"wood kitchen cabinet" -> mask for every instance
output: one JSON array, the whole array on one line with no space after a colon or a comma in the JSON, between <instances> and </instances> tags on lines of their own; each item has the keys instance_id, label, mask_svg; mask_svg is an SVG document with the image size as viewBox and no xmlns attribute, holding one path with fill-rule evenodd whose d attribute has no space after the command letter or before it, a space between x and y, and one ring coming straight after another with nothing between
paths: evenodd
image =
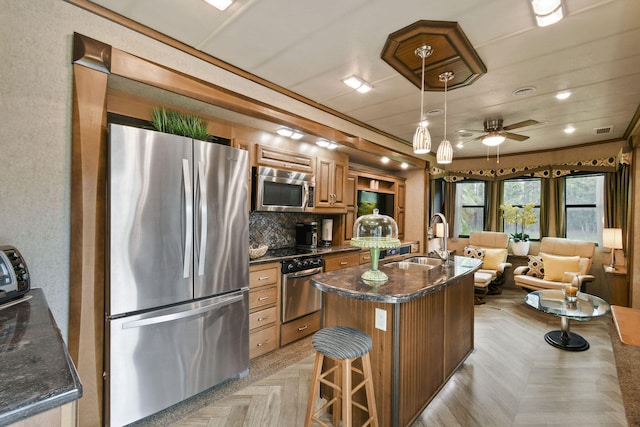
<instances>
[{"instance_id":1,"label":"wood kitchen cabinet","mask_svg":"<svg viewBox=\"0 0 640 427\"><path fill-rule=\"evenodd\" d=\"M342 159L333 159L317 157L316 164L315 211L322 212L347 213L346 195L348 168L348 157Z\"/></svg>"},{"instance_id":2,"label":"wood kitchen cabinet","mask_svg":"<svg viewBox=\"0 0 640 427\"><path fill-rule=\"evenodd\" d=\"M395 210L396 214L395 219L397 223L398 227L398 236L401 241L404 237L405 211L406 201L405 203L406 191L406 185L404 181L401 181L396 184L396 193Z\"/></svg>"},{"instance_id":3,"label":"wood kitchen cabinet","mask_svg":"<svg viewBox=\"0 0 640 427\"><path fill-rule=\"evenodd\" d=\"M257 165L266 166L287 170L298 171L309 173L313 173L314 167L314 157L301 153L271 147L259 144L256 144L255 162Z\"/></svg>"},{"instance_id":4,"label":"wood kitchen cabinet","mask_svg":"<svg viewBox=\"0 0 640 427\"><path fill-rule=\"evenodd\" d=\"M279 309L280 281L280 262L250 266L249 301L249 333L250 355L251 359L277 349L280 341Z\"/></svg>"},{"instance_id":5,"label":"wood kitchen cabinet","mask_svg":"<svg viewBox=\"0 0 640 427\"><path fill-rule=\"evenodd\" d=\"M326 255L323 257L325 266L325 272L327 272L341 269L359 265L360 263L360 251L351 251L347 253L341 253L333 255Z\"/></svg>"}]
</instances>

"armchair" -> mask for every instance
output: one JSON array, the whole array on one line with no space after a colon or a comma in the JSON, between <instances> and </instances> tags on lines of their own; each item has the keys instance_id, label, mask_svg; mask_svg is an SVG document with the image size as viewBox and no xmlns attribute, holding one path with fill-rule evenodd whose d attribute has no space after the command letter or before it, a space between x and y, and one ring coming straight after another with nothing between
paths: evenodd
<instances>
[{"instance_id":1,"label":"armchair","mask_svg":"<svg viewBox=\"0 0 640 427\"><path fill-rule=\"evenodd\" d=\"M580 290L584 291L585 285L595 279L589 273L595 249L595 243L556 237L544 237L541 242L538 256L530 255L528 265L517 267L514 271L514 277L515 285L529 291L547 289L563 289L562 276L564 272L577 272L580 283Z\"/></svg>"},{"instance_id":2,"label":"armchair","mask_svg":"<svg viewBox=\"0 0 640 427\"><path fill-rule=\"evenodd\" d=\"M507 262L509 240L507 233L483 231L470 233L469 244L465 248L464 255L483 259L483 263L480 269L475 272L474 279L474 283L476 290L476 303L484 303L484 295L488 294L491 295L500 294L502 291L501 287L504 281L504 272L506 268L511 267L511 264Z\"/></svg>"}]
</instances>

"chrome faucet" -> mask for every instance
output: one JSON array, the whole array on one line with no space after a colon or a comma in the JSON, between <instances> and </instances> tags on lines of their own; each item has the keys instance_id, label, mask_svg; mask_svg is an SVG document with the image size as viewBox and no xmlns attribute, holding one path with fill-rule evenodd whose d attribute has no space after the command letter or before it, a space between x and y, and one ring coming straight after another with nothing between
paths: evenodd
<instances>
[{"instance_id":1,"label":"chrome faucet","mask_svg":"<svg viewBox=\"0 0 640 427\"><path fill-rule=\"evenodd\" d=\"M440 213L435 213L432 217L430 221L430 227L434 227L435 220L440 219L443 225L443 244L441 249L436 249L435 251L439 257L439 258L443 260L445 266L449 266L449 259L448 242L449 228L448 223L444 215ZM435 229L434 234L435 236Z\"/></svg>"}]
</instances>

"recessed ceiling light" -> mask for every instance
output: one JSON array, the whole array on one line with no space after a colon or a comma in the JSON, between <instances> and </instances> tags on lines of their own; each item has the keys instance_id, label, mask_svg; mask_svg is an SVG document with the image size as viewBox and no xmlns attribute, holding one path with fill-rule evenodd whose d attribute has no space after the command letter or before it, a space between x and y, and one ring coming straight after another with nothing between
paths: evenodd
<instances>
[{"instance_id":1,"label":"recessed ceiling light","mask_svg":"<svg viewBox=\"0 0 640 427\"><path fill-rule=\"evenodd\" d=\"M373 86L369 83L357 76L353 75L345 79L343 79L343 83L361 93L365 93L371 90Z\"/></svg>"},{"instance_id":2,"label":"recessed ceiling light","mask_svg":"<svg viewBox=\"0 0 640 427\"><path fill-rule=\"evenodd\" d=\"M571 125L567 125L569 126L565 127L564 132L568 134L574 133L576 129Z\"/></svg>"},{"instance_id":3,"label":"recessed ceiling light","mask_svg":"<svg viewBox=\"0 0 640 427\"><path fill-rule=\"evenodd\" d=\"M294 130L291 135L290 138L294 140L298 140L302 138L304 135L300 132Z\"/></svg>"},{"instance_id":4,"label":"recessed ceiling light","mask_svg":"<svg viewBox=\"0 0 640 427\"><path fill-rule=\"evenodd\" d=\"M380 161L384 164L385 164L389 163L390 159L388 157L384 156L382 157L381 157Z\"/></svg>"},{"instance_id":5,"label":"recessed ceiling light","mask_svg":"<svg viewBox=\"0 0 640 427\"><path fill-rule=\"evenodd\" d=\"M338 144L334 142L330 142L327 148L327 149L332 150L336 149L338 146Z\"/></svg>"},{"instance_id":6,"label":"recessed ceiling light","mask_svg":"<svg viewBox=\"0 0 640 427\"><path fill-rule=\"evenodd\" d=\"M457 143L456 147L462 149L464 147L464 143L462 142L458 142L460 143Z\"/></svg>"},{"instance_id":7,"label":"recessed ceiling light","mask_svg":"<svg viewBox=\"0 0 640 427\"><path fill-rule=\"evenodd\" d=\"M227 8L232 4L233 0L204 0L208 3L218 9L222 11L223 11Z\"/></svg>"},{"instance_id":8,"label":"recessed ceiling light","mask_svg":"<svg viewBox=\"0 0 640 427\"><path fill-rule=\"evenodd\" d=\"M402 169L406 169L408 168L408 164L406 162L402 162L400 166L401 166Z\"/></svg>"},{"instance_id":9,"label":"recessed ceiling light","mask_svg":"<svg viewBox=\"0 0 640 427\"><path fill-rule=\"evenodd\" d=\"M325 139L321 138L316 141L316 145L317 145L323 148L328 148L331 143L331 142Z\"/></svg>"},{"instance_id":10,"label":"recessed ceiling light","mask_svg":"<svg viewBox=\"0 0 640 427\"><path fill-rule=\"evenodd\" d=\"M512 93L513 96L528 96L533 94L536 90L536 88L532 86L527 86L529 87L524 87L516 89Z\"/></svg>"},{"instance_id":11,"label":"recessed ceiling light","mask_svg":"<svg viewBox=\"0 0 640 427\"><path fill-rule=\"evenodd\" d=\"M279 128L276 132L281 136L286 137L291 137L293 134L293 130L285 127L281 127L283 128Z\"/></svg>"},{"instance_id":12,"label":"recessed ceiling light","mask_svg":"<svg viewBox=\"0 0 640 427\"><path fill-rule=\"evenodd\" d=\"M559 100L563 100L567 99L571 96L571 92L567 91L563 91L556 94L555 97Z\"/></svg>"}]
</instances>

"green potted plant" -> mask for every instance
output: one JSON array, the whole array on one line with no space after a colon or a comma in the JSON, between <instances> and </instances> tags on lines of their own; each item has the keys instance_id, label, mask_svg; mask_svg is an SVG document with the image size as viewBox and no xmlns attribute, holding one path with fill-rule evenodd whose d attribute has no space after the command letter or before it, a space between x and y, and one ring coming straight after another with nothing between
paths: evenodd
<instances>
[{"instance_id":1,"label":"green potted plant","mask_svg":"<svg viewBox=\"0 0 640 427\"><path fill-rule=\"evenodd\" d=\"M151 124L156 131L189 137L197 140L208 141L210 136L207 131L207 122L198 116L179 112L174 110L168 110L164 108L154 108L152 111L152 119Z\"/></svg>"},{"instance_id":2,"label":"green potted plant","mask_svg":"<svg viewBox=\"0 0 640 427\"><path fill-rule=\"evenodd\" d=\"M525 231L527 227L536 223L537 221L537 216L534 210L534 203L524 205L523 207L508 205L501 205L500 207L503 219L509 224L515 224L515 228L514 233L511 234L511 249L513 254L518 255L527 255L529 250L529 236Z\"/></svg>"}]
</instances>

